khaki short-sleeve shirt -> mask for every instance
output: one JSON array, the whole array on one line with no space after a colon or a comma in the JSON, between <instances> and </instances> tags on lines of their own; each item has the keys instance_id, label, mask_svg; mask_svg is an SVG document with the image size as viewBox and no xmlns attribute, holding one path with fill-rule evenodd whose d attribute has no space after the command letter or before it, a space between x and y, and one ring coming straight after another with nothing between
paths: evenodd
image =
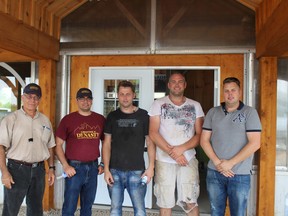
<instances>
[{"instance_id":1,"label":"khaki short-sleeve shirt","mask_svg":"<svg viewBox=\"0 0 288 216\"><path fill-rule=\"evenodd\" d=\"M23 109L19 109L3 118L0 124L0 145L6 146L6 158L11 159L19 160L31 163L46 160L50 157L49 148L56 146L53 131L51 124L49 120L46 116L41 113L37 111L37 112L34 118L30 117Z\"/></svg>"}]
</instances>

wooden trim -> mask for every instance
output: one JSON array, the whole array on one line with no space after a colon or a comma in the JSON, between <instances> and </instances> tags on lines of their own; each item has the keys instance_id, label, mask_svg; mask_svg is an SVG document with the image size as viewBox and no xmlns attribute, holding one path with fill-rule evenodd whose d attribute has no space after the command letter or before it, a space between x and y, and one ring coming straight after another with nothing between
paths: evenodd
<instances>
[{"instance_id":1,"label":"wooden trim","mask_svg":"<svg viewBox=\"0 0 288 216\"><path fill-rule=\"evenodd\" d=\"M257 215L260 216L274 215L275 189L275 177L276 155L276 121L277 111L276 107L277 101L277 57L263 57L259 59L260 81L260 105L259 110L262 126L261 145L259 157L258 182L258 196L259 198L257 204Z\"/></svg>"},{"instance_id":2,"label":"wooden trim","mask_svg":"<svg viewBox=\"0 0 288 216\"><path fill-rule=\"evenodd\" d=\"M55 122L56 102L55 97L56 93L55 88L56 90L56 62L52 60L43 60L39 61L39 85L41 86L42 92L42 96L41 101L39 107L39 111L40 111L46 115L50 120L54 129L55 129ZM43 205L44 211L47 211L54 207L54 185L50 187L48 184L47 178L46 177L45 193L44 191ZM48 170L48 165L49 164L45 163L46 170Z\"/></svg>"}]
</instances>

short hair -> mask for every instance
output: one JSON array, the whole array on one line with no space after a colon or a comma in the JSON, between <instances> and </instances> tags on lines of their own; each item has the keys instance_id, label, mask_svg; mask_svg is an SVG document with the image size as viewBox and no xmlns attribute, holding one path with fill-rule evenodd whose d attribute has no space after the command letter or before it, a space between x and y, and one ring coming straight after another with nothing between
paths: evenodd
<instances>
[{"instance_id":1,"label":"short hair","mask_svg":"<svg viewBox=\"0 0 288 216\"><path fill-rule=\"evenodd\" d=\"M223 82L223 86L225 84L234 82L235 83L240 87L240 81L235 77L228 77L224 79Z\"/></svg>"},{"instance_id":2,"label":"short hair","mask_svg":"<svg viewBox=\"0 0 288 216\"><path fill-rule=\"evenodd\" d=\"M184 79L186 83L186 79L185 74L184 72L175 70L176 71L172 71L169 77L168 82L170 81L170 77L175 74L181 75Z\"/></svg>"},{"instance_id":3,"label":"short hair","mask_svg":"<svg viewBox=\"0 0 288 216\"><path fill-rule=\"evenodd\" d=\"M133 93L135 93L135 87L132 83L132 82L125 80L121 81L120 81L117 87L117 94L119 91L120 87L126 87L124 88L130 87Z\"/></svg>"}]
</instances>

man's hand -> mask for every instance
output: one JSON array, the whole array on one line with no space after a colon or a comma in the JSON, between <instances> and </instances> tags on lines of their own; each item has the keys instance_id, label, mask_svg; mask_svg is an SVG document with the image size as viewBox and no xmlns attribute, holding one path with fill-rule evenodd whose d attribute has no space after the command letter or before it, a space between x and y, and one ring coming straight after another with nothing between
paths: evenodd
<instances>
[{"instance_id":1,"label":"man's hand","mask_svg":"<svg viewBox=\"0 0 288 216\"><path fill-rule=\"evenodd\" d=\"M224 175L224 176L228 177L232 177L236 174L232 171L233 165L229 160L220 160L222 161L218 164L217 165L216 167L217 171Z\"/></svg>"},{"instance_id":2,"label":"man's hand","mask_svg":"<svg viewBox=\"0 0 288 216\"><path fill-rule=\"evenodd\" d=\"M184 150L182 146L172 146L170 145L168 146L170 149L169 153L168 151L169 156L175 160L183 154L185 150Z\"/></svg>"},{"instance_id":3,"label":"man's hand","mask_svg":"<svg viewBox=\"0 0 288 216\"><path fill-rule=\"evenodd\" d=\"M3 174L1 179L2 183L2 185L6 187L7 189L11 189L12 188L12 184L16 184L15 183L10 173L8 172L4 174Z\"/></svg>"},{"instance_id":4,"label":"man's hand","mask_svg":"<svg viewBox=\"0 0 288 216\"><path fill-rule=\"evenodd\" d=\"M145 171L142 175L141 177L147 176L147 185L149 183L154 175L154 169L147 168L149 169L145 170Z\"/></svg>"},{"instance_id":5,"label":"man's hand","mask_svg":"<svg viewBox=\"0 0 288 216\"><path fill-rule=\"evenodd\" d=\"M104 167L100 165L98 167L98 175L100 175L104 173Z\"/></svg>"},{"instance_id":6,"label":"man's hand","mask_svg":"<svg viewBox=\"0 0 288 216\"><path fill-rule=\"evenodd\" d=\"M113 186L114 180L112 175L110 171L105 171L104 174L104 179L109 186Z\"/></svg>"},{"instance_id":7,"label":"man's hand","mask_svg":"<svg viewBox=\"0 0 288 216\"><path fill-rule=\"evenodd\" d=\"M54 184L55 180L55 171L53 169L49 169L48 174L48 182L49 186L52 186Z\"/></svg>"},{"instance_id":8,"label":"man's hand","mask_svg":"<svg viewBox=\"0 0 288 216\"><path fill-rule=\"evenodd\" d=\"M176 159L177 164L183 166L189 165L188 164L188 162L184 155L182 155Z\"/></svg>"},{"instance_id":9,"label":"man's hand","mask_svg":"<svg viewBox=\"0 0 288 216\"><path fill-rule=\"evenodd\" d=\"M73 177L76 173L76 170L74 169L75 168L69 165L68 165L64 167L63 166L64 171L67 175L68 179L69 178Z\"/></svg>"}]
</instances>

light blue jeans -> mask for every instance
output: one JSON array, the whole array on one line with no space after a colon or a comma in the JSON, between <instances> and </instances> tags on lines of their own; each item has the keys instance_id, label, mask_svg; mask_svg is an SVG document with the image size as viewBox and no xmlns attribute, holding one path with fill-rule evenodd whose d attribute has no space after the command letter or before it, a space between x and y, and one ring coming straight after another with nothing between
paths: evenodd
<instances>
[{"instance_id":1,"label":"light blue jeans","mask_svg":"<svg viewBox=\"0 0 288 216\"><path fill-rule=\"evenodd\" d=\"M141 185L141 176L144 170L130 171L122 171L115 169L111 169L110 171L113 177L114 181L113 187L108 186L109 195L111 199L111 205L110 216L122 216L122 204L124 200L124 192L125 188L126 188L130 197L133 207L135 216L146 216L145 203L145 197L147 188L147 184Z\"/></svg>"},{"instance_id":2,"label":"light blue jeans","mask_svg":"<svg viewBox=\"0 0 288 216\"><path fill-rule=\"evenodd\" d=\"M81 164L73 162L68 163L76 169L76 173L73 177L69 178L65 178L65 186L64 201L62 211L62 216L74 216L77 206L79 194L80 196L80 207L81 205L80 214L82 216L92 216L92 206L94 202L96 193L97 186L98 170L98 163L96 159L96 161L88 164Z\"/></svg>"},{"instance_id":3,"label":"light blue jeans","mask_svg":"<svg viewBox=\"0 0 288 216\"><path fill-rule=\"evenodd\" d=\"M207 185L207 189L210 202L211 210L211 216L225 216L226 203L227 197L228 199L231 216L246 216L247 202L249 196L250 186L250 175L236 175L230 178L223 175L217 171L208 168L206 180Z\"/></svg>"}]
</instances>

